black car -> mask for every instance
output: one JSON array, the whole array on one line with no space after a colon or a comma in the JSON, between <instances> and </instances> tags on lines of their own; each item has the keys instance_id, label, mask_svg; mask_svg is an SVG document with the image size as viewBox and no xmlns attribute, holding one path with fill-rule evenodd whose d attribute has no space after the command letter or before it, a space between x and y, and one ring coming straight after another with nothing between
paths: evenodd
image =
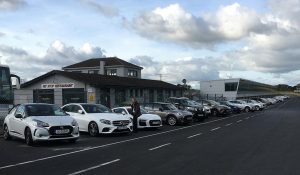
<instances>
[{"instance_id":1,"label":"black car","mask_svg":"<svg viewBox=\"0 0 300 175\"><path fill-rule=\"evenodd\" d=\"M206 112L203 106L200 104L194 101L184 97L179 98L175 97L170 97L167 101L175 105L178 109L190 111L193 115L193 118L200 121L201 121L208 117L207 116Z\"/></svg>"},{"instance_id":2,"label":"black car","mask_svg":"<svg viewBox=\"0 0 300 175\"><path fill-rule=\"evenodd\" d=\"M220 104L220 103L213 100L203 100L205 99L197 101L205 106L208 106L210 108L211 112L212 115L215 116L224 116L228 115L232 113L231 108L232 107L228 107L230 106Z\"/></svg>"}]
</instances>

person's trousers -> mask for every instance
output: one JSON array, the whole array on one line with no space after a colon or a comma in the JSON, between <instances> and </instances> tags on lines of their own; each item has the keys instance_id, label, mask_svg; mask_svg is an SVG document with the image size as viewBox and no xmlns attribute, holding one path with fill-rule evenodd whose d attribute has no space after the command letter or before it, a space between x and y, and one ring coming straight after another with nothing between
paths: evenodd
<instances>
[{"instance_id":1,"label":"person's trousers","mask_svg":"<svg viewBox=\"0 0 300 175\"><path fill-rule=\"evenodd\" d=\"M137 117L133 117L133 132L137 132L138 128L138 126L136 125L138 125L137 121Z\"/></svg>"}]
</instances>

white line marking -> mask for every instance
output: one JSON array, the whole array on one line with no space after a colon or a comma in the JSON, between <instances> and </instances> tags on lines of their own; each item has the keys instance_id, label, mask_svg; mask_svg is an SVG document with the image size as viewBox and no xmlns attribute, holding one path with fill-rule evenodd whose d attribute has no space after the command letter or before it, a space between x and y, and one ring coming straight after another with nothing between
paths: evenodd
<instances>
[{"instance_id":1,"label":"white line marking","mask_svg":"<svg viewBox=\"0 0 300 175\"><path fill-rule=\"evenodd\" d=\"M234 123L229 123L224 126L229 126L233 124Z\"/></svg>"},{"instance_id":2,"label":"white line marking","mask_svg":"<svg viewBox=\"0 0 300 175\"><path fill-rule=\"evenodd\" d=\"M107 165L120 161L120 159L117 159L112 161L104 163L103 163L99 165L95 166L82 170L69 174L70 175L75 175L83 173L91 170L99 168L103 166Z\"/></svg>"},{"instance_id":3,"label":"white line marking","mask_svg":"<svg viewBox=\"0 0 300 175\"><path fill-rule=\"evenodd\" d=\"M242 122L242 120L238 120L238 121L235 122L238 123Z\"/></svg>"},{"instance_id":4,"label":"white line marking","mask_svg":"<svg viewBox=\"0 0 300 175\"><path fill-rule=\"evenodd\" d=\"M243 113L239 114L237 114L229 117L218 119L207 122L197 124L171 130L148 135L134 138L126 140L120 141L102 145L92 147L85 149L74 151L56 155L50 156L28 161L8 165L0 167L0 170L18 166L24 165L41 161L57 158L70 155L87 151L101 148L105 147L119 144L142 139L155 136L173 132L186 129L204 125L206 124L213 123L231 118L236 117L240 115L243 115Z\"/></svg>"},{"instance_id":5,"label":"white line marking","mask_svg":"<svg viewBox=\"0 0 300 175\"><path fill-rule=\"evenodd\" d=\"M214 131L220 129L222 127L219 127L215 128L210 130L210 131Z\"/></svg>"},{"instance_id":6,"label":"white line marking","mask_svg":"<svg viewBox=\"0 0 300 175\"><path fill-rule=\"evenodd\" d=\"M202 135L202 133L197 133L199 134L192 135L186 138L188 138L189 139L197 136Z\"/></svg>"},{"instance_id":7,"label":"white line marking","mask_svg":"<svg viewBox=\"0 0 300 175\"><path fill-rule=\"evenodd\" d=\"M246 120L250 118L251 117L247 117L245 118Z\"/></svg>"},{"instance_id":8,"label":"white line marking","mask_svg":"<svg viewBox=\"0 0 300 175\"><path fill-rule=\"evenodd\" d=\"M152 148L149 149L149 151L155 150L160 148L163 147L170 145L172 143L169 143L165 144Z\"/></svg>"}]
</instances>

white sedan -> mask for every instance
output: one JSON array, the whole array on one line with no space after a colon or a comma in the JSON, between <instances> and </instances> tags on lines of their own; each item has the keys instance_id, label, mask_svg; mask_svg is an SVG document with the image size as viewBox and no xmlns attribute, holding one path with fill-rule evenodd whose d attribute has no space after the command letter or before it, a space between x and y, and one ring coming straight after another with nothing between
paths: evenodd
<instances>
[{"instance_id":1,"label":"white sedan","mask_svg":"<svg viewBox=\"0 0 300 175\"><path fill-rule=\"evenodd\" d=\"M101 134L122 133L131 132L133 128L132 123L132 119L131 121L130 115L123 115L121 116L117 114L113 113L112 113L110 109L104 106L99 104L77 103L71 103L73 104L68 104L62 107L63 110L69 114L74 118L75 118L78 123L79 127L79 130L83 132L87 132L92 136L98 136L96 135Z\"/></svg>"},{"instance_id":2,"label":"white sedan","mask_svg":"<svg viewBox=\"0 0 300 175\"><path fill-rule=\"evenodd\" d=\"M63 111L58 106L50 104L42 104L37 103L33 104L24 104L18 105L11 109L9 113L6 117L4 123L4 139L8 140L12 137L17 137L25 140L27 145L32 145L36 142L40 141L59 140L68 140L71 142L75 142L79 137L79 129L76 120L71 117Z\"/></svg>"},{"instance_id":3,"label":"white sedan","mask_svg":"<svg viewBox=\"0 0 300 175\"><path fill-rule=\"evenodd\" d=\"M161 117L155 114L151 114L147 112L147 111L142 108L141 107L141 111L142 115L138 117L138 128L157 128L162 126L162 122ZM131 115L132 117L132 111L131 107L117 107L112 109L113 112L125 115Z\"/></svg>"}]
</instances>

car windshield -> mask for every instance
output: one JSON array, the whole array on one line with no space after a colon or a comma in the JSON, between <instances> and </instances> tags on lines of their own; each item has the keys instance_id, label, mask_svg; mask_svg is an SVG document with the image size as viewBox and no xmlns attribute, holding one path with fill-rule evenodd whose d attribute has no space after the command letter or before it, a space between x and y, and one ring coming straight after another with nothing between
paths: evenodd
<instances>
[{"instance_id":1,"label":"car windshield","mask_svg":"<svg viewBox=\"0 0 300 175\"><path fill-rule=\"evenodd\" d=\"M206 100L209 102L214 105L220 105L220 103L212 100Z\"/></svg>"},{"instance_id":2,"label":"car windshield","mask_svg":"<svg viewBox=\"0 0 300 175\"><path fill-rule=\"evenodd\" d=\"M177 108L172 104L162 104L163 110L177 110Z\"/></svg>"},{"instance_id":3,"label":"car windshield","mask_svg":"<svg viewBox=\"0 0 300 175\"><path fill-rule=\"evenodd\" d=\"M25 108L26 112L28 116L64 116L68 115L59 107L55 105L41 104L34 104L30 105L26 105Z\"/></svg>"},{"instance_id":4,"label":"car windshield","mask_svg":"<svg viewBox=\"0 0 300 175\"><path fill-rule=\"evenodd\" d=\"M112 111L108 108L105 106L98 104L83 104L81 105L87 113L112 113Z\"/></svg>"}]
</instances>

